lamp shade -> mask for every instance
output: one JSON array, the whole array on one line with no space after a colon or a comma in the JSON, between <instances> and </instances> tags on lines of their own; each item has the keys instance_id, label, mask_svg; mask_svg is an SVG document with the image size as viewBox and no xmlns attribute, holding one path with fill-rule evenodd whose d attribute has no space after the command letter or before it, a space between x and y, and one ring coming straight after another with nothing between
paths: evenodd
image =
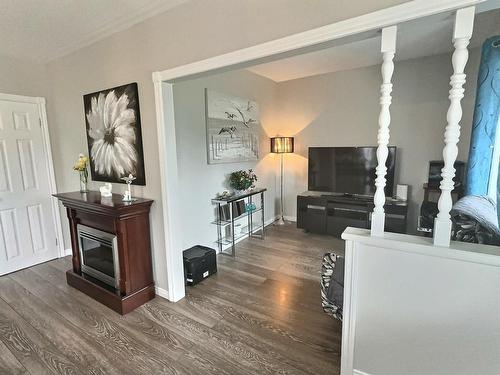
<instances>
[{"instance_id":1,"label":"lamp shade","mask_svg":"<svg viewBox=\"0 0 500 375\"><path fill-rule=\"evenodd\" d=\"M271 152L274 153L293 153L294 151L294 137L274 137L272 138L271 139Z\"/></svg>"}]
</instances>

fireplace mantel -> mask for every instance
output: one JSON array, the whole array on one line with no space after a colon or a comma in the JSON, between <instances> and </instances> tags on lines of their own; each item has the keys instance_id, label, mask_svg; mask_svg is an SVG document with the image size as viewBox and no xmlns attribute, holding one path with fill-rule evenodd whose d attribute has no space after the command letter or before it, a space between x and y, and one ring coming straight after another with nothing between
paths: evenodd
<instances>
[{"instance_id":1,"label":"fireplace mantel","mask_svg":"<svg viewBox=\"0 0 500 375\"><path fill-rule=\"evenodd\" d=\"M108 198L101 198L100 192L90 191L86 193L74 192L64 193L53 195L61 201L66 208L69 221L72 245L72 257L73 269L66 272L68 284L76 288L121 314L125 314L155 297L150 246L149 213L153 200L139 198L132 202L122 202L122 195L114 194ZM119 262L118 288L113 288L82 272L82 263L77 226L84 226L108 233L116 236Z\"/></svg>"},{"instance_id":2,"label":"fireplace mantel","mask_svg":"<svg viewBox=\"0 0 500 375\"><path fill-rule=\"evenodd\" d=\"M142 209L148 212L153 200L141 198L134 198L137 200L130 202L122 202L122 196L118 194L114 194L110 197L101 197L100 192L94 191L90 191L86 193L82 193L77 191L78 192L72 192L57 194L53 197L57 197L67 208L69 204L72 208L78 208L84 211L104 214L112 216L124 216L137 214Z\"/></svg>"}]
</instances>

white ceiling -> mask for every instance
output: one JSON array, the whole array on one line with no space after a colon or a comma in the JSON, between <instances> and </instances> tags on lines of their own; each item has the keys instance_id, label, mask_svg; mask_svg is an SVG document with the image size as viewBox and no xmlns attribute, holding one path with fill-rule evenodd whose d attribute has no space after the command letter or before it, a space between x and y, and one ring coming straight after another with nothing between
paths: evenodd
<instances>
[{"instance_id":1,"label":"white ceiling","mask_svg":"<svg viewBox=\"0 0 500 375\"><path fill-rule=\"evenodd\" d=\"M184 3L189 0L0 0L0 54L22 59L46 62L69 53L104 38L113 33L125 29L150 17Z\"/></svg>"},{"instance_id":2,"label":"white ceiling","mask_svg":"<svg viewBox=\"0 0 500 375\"><path fill-rule=\"evenodd\" d=\"M381 64L380 43L380 37L373 37L368 39L357 41L283 59L250 67L248 70L277 82L281 82L321 74ZM415 58L449 52L453 49L451 40L453 29L453 16L449 14L436 16L426 19L409 22L398 26L397 47L395 59L400 61ZM480 46L485 39L491 36L500 34L500 9L481 13L476 15L473 37L469 48Z\"/></svg>"}]
</instances>

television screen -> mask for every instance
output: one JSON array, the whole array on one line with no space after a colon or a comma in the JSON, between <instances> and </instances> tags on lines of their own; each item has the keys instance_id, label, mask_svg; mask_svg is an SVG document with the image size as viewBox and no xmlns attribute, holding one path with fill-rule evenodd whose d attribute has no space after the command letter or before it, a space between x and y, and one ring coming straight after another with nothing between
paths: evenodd
<instances>
[{"instance_id":1,"label":"television screen","mask_svg":"<svg viewBox=\"0 0 500 375\"><path fill-rule=\"evenodd\" d=\"M313 191L329 192L362 195L374 195L375 189L376 168L377 164L376 147L309 147L309 154L308 179L308 190ZM387 197L393 195L396 147L390 146L386 166L387 166L386 185L385 192Z\"/></svg>"}]
</instances>

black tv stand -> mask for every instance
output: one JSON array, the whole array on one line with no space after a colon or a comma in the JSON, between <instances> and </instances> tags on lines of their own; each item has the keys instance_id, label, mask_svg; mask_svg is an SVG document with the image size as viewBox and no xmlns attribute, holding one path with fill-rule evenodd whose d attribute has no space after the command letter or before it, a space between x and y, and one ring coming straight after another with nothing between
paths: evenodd
<instances>
[{"instance_id":1,"label":"black tv stand","mask_svg":"<svg viewBox=\"0 0 500 375\"><path fill-rule=\"evenodd\" d=\"M346 199L360 201L364 201L369 202L373 201L373 196L355 194L347 193L321 193L320 195L321 197L339 199L345 198ZM317 193L310 191L299 194L301 195L317 195Z\"/></svg>"},{"instance_id":2,"label":"black tv stand","mask_svg":"<svg viewBox=\"0 0 500 375\"><path fill-rule=\"evenodd\" d=\"M297 196L297 227L314 233L325 234L330 234L339 237L346 227L370 228L371 224L371 214L373 210L373 198L366 196L347 194L326 193L307 191ZM407 202L398 200L391 198L387 198L385 207L386 217L385 230L389 232L406 233L407 214L408 206Z\"/></svg>"}]
</instances>

